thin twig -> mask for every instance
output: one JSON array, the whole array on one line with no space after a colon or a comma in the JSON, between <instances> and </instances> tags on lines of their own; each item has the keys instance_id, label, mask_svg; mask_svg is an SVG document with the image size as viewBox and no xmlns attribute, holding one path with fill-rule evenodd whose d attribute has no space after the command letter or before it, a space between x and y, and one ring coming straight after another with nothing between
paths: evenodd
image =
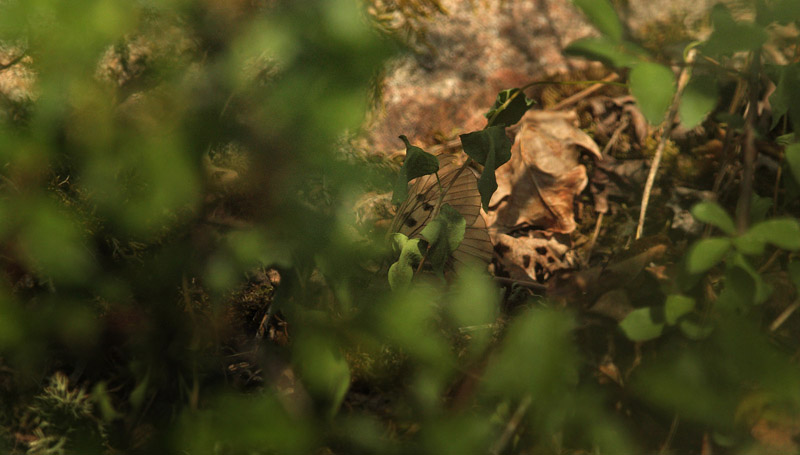
<instances>
[{"instance_id":1,"label":"thin twig","mask_svg":"<svg viewBox=\"0 0 800 455\"><path fill-rule=\"evenodd\" d=\"M679 104L682 93L690 78L691 74L692 65L697 51L693 49L687 54L686 61L687 65L681 71L678 81L678 85L676 90L668 113L665 120L660 140L653 159L643 193L639 219L636 232L635 239L639 239L642 235L648 205L650 196L666 143L672 131L675 118L677 114Z\"/></svg>"},{"instance_id":2,"label":"thin twig","mask_svg":"<svg viewBox=\"0 0 800 455\"><path fill-rule=\"evenodd\" d=\"M501 436L490 449L489 453L493 455L497 455L502 452L516 431L532 401L531 395L526 395L519 404L513 415L509 420L502 435Z\"/></svg>"},{"instance_id":3,"label":"thin twig","mask_svg":"<svg viewBox=\"0 0 800 455\"><path fill-rule=\"evenodd\" d=\"M671 423L667 437L665 441L662 445L659 451L659 455L663 455L669 453L669 449L676 432L678 426L679 420L678 414L675 414Z\"/></svg>"},{"instance_id":4,"label":"thin twig","mask_svg":"<svg viewBox=\"0 0 800 455\"><path fill-rule=\"evenodd\" d=\"M509 278L503 277L498 277L496 276L492 278L498 282L503 284L516 285L520 286L525 287L532 290L544 293L548 287L536 282L525 280L517 280Z\"/></svg>"},{"instance_id":5,"label":"thin twig","mask_svg":"<svg viewBox=\"0 0 800 455\"><path fill-rule=\"evenodd\" d=\"M755 171L755 164L757 153L755 145L755 125L758 114L758 87L760 68L760 53L757 49L751 56L750 75L748 86L749 103L745 128L745 135L743 147L743 168L736 217L736 226L739 233L744 233L748 228L750 219L751 199L753 191L753 182Z\"/></svg>"},{"instance_id":6,"label":"thin twig","mask_svg":"<svg viewBox=\"0 0 800 455\"><path fill-rule=\"evenodd\" d=\"M614 72L597 83L562 100L548 110L560 110L579 101L606 86L608 82L613 82L619 79L619 75Z\"/></svg>"},{"instance_id":7,"label":"thin twig","mask_svg":"<svg viewBox=\"0 0 800 455\"><path fill-rule=\"evenodd\" d=\"M800 306L800 301L795 301L780 314L773 322L770 326L770 331L775 332Z\"/></svg>"}]
</instances>

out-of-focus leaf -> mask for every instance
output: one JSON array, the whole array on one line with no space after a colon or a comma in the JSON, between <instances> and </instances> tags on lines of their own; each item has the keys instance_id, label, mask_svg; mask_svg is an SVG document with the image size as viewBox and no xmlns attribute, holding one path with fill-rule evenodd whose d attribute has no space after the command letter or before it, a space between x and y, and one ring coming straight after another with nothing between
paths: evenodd
<instances>
[{"instance_id":1,"label":"out-of-focus leaf","mask_svg":"<svg viewBox=\"0 0 800 455\"><path fill-rule=\"evenodd\" d=\"M687 255L686 261L687 272L694 274L703 273L716 265L723 259L730 249L731 245L731 240L727 238L709 238L702 239L693 244Z\"/></svg>"},{"instance_id":2,"label":"out-of-focus leaf","mask_svg":"<svg viewBox=\"0 0 800 455\"><path fill-rule=\"evenodd\" d=\"M402 244L402 248L398 261L391 265L388 272L388 279L392 289L399 289L407 286L410 284L414 274L413 264L417 263L422 259L424 252L421 247L420 239L403 240L398 238Z\"/></svg>"},{"instance_id":3,"label":"out-of-focus leaf","mask_svg":"<svg viewBox=\"0 0 800 455\"><path fill-rule=\"evenodd\" d=\"M700 221L711 224L726 233L732 235L736 233L735 225L732 218L727 213L724 209L715 202L711 201L704 201L695 205L691 210L692 215Z\"/></svg>"},{"instance_id":4,"label":"out-of-focus leaf","mask_svg":"<svg viewBox=\"0 0 800 455\"><path fill-rule=\"evenodd\" d=\"M643 62L635 65L631 71L629 78L631 92L636 99L643 114L651 124L657 125L662 122L671 103L675 90L675 75L668 67L655 63Z\"/></svg>"},{"instance_id":5,"label":"out-of-focus leaf","mask_svg":"<svg viewBox=\"0 0 800 455\"><path fill-rule=\"evenodd\" d=\"M692 129L702 122L705 118L714 108L718 100L718 90L715 79L706 75L695 75L690 81L685 88L681 98L678 112L682 126L687 129Z\"/></svg>"},{"instance_id":6,"label":"out-of-focus leaf","mask_svg":"<svg viewBox=\"0 0 800 455\"><path fill-rule=\"evenodd\" d=\"M800 292L800 261L795 260L789 263L788 268L788 273L790 278L796 289Z\"/></svg>"},{"instance_id":7,"label":"out-of-focus leaf","mask_svg":"<svg viewBox=\"0 0 800 455\"><path fill-rule=\"evenodd\" d=\"M447 313L462 333L468 333L470 337L469 353L476 356L484 350L491 341L494 331L493 324L496 320L499 307L499 296L496 287L486 272L474 267L464 267L459 270L454 292L447 302Z\"/></svg>"},{"instance_id":8,"label":"out-of-focus leaf","mask_svg":"<svg viewBox=\"0 0 800 455\"><path fill-rule=\"evenodd\" d=\"M795 143L786 147L785 152L785 159L788 164L791 171L796 181L800 181L800 143Z\"/></svg>"},{"instance_id":9,"label":"out-of-focus leaf","mask_svg":"<svg viewBox=\"0 0 800 455\"><path fill-rule=\"evenodd\" d=\"M478 163L485 167L479 179L478 187L484 209L487 210L492 195L498 187L495 176L495 170L511 159L511 149L512 143L506 134L504 126L491 126L481 130L459 136L465 153Z\"/></svg>"},{"instance_id":10,"label":"out-of-focus leaf","mask_svg":"<svg viewBox=\"0 0 800 455\"><path fill-rule=\"evenodd\" d=\"M640 61L637 57L637 54L632 52L625 44L614 41L606 37L600 37L598 38L585 38L574 41L566 47L565 52L570 55L578 56L600 61L614 67L621 68L625 68L634 66Z\"/></svg>"},{"instance_id":11,"label":"out-of-focus leaf","mask_svg":"<svg viewBox=\"0 0 800 455\"><path fill-rule=\"evenodd\" d=\"M408 197L408 183L409 181L422 176L432 174L439 170L439 161L435 156L426 152L420 148L410 144L406 136L399 136L406 145L406 157L403 165L400 170L394 185L394 190L392 198L392 203L397 204L402 203Z\"/></svg>"},{"instance_id":12,"label":"out-of-focus leaf","mask_svg":"<svg viewBox=\"0 0 800 455\"><path fill-rule=\"evenodd\" d=\"M698 316L690 315L678 321L678 329L688 338L694 340L701 340L705 339L713 333L714 328L710 323L702 321Z\"/></svg>"},{"instance_id":13,"label":"out-of-focus leaf","mask_svg":"<svg viewBox=\"0 0 800 455\"><path fill-rule=\"evenodd\" d=\"M589 19L601 32L612 40L618 42L622 40L623 36L623 30L622 25L616 12L608 0L573 0L573 3L580 8Z\"/></svg>"},{"instance_id":14,"label":"out-of-focus leaf","mask_svg":"<svg viewBox=\"0 0 800 455\"><path fill-rule=\"evenodd\" d=\"M772 293L773 289L771 285L767 283L754 267L742 254L737 253L732 255L728 265L732 268L739 268L748 274L753 281L754 286L753 303L758 304L764 303Z\"/></svg>"},{"instance_id":15,"label":"out-of-focus leaf","mask_svg":"<svg viewBox=\"0 0 800 455\"><path fill-rule=\"evenodd\" d=\"M303 383L311 394L322 401L327 405L328 414L331 418L336 414L350 385L351 375L349 366L343 355L339 350L335 338L322 336L318 330L312 333L307 329L303 330L293 339L293 362L301 376Z\"/></svg>"},{"instance_id":16,"label":"out-of-focus leaf","mask_svg":"<svg viewBox=\"0 0 800 455\"><path fill-rule=\"evenodd\" d=\"M682 295L674 294L667 297L664 310L666 324L674 325L680 318L693 310L696 303L694 298Z\"/></svg>"},{"instance_id":17,"label":"out-of-focus leaf","mask_svg":"<svg viewBox=\"0 0 800 455\"><path fill-rule=\"evenodd\" d=\"M759 223L752 227L743 237L753 238L757 241L768 243L785 250L796 251L800 248L800 224L796 218L774 218Z\"/></svg>"},{"instance_id":18,"label":"out-of-focus leaf","mask_svg":"<svg viewBox=\"0 0 800 455\"><path fill-rule=\"evenodd\" d=\"M508 127L518 122L529 108L533 105L534 101L527 98L523 92L518 88L514 88L501 91L490 110L483 115L488 119L488 126L503 126Z\"/></svg>"},{"instance_id":19,"label":"out-of-focus leaf","mask_svg":"<svg viewBox=\"0 0 800 455\"><path fill-rule=\"evenodd\" d=\"M735 21L727 7L718 3L713 9L711 15L714 31L703 47L703 52L712 57L727 55L741 51L750 51L758 49L767 41L768 35L762 26L754 23L739 22Z\"/></svg>"},{"instance_id":20,"label":"out-of-focus leaf","mask_svg":"<svg viewBox=\"0 0 800 455\"><path fill-rule=\"evenodd\" d=\"M442 272L445 264L450 255L457 249L463 240L466 227L466 221L462 215L448 204L443 204L437 217L426 225L421 232L422 236L427 240L430 247L428 251L428 255L435 272Z\"/></svg>"},{"instance_id":21,"label":"out-of-focus leaf","mask_svg":"<svg viewBox=\"0 0 800 455\"><path fill-rule=\"evenodd\" d=\"M625 335L633 341L645 341L657 338L662 334L664 326L664 322L657 322L653 320L652 309L648 307L646 308L639 308L632 311L618 324Z\"/></svg>"}]
</instances>

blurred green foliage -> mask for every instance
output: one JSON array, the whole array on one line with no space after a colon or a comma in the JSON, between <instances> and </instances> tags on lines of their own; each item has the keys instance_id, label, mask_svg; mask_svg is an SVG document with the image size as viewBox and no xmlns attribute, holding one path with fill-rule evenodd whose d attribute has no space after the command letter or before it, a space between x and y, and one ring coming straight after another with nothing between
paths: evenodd
<instances>
[{"instance_id":1,"label":"blurred green foliage","mask_svg":"<svg viewBox=\"0 0 800 455\"><path fill-rule=\"evenodd\" d=\"M501 311L502 294L483 271L465 269L450 283L423 276L393 291L373 266L384 259L384 249L358 233L348 201L363 190L365 170L343 159L336 143L344 132L357 129L368 106L368 87L394 49L376 35L354 1L74 0L0 0L0 63L23 56L12 68L29 71L13 98L3 92L3 105L16 114L0 117L0 430L0 449L13 453L179 453L202 454L303 453L637 453L653 444L636 433L640 411L650 405L659 422L675 414L726 440L746 440L750 415L774 408L797 410L800 377L788 354L758 327L759 277L746 258L732 257L734 245L746 255L772 246L796 250L796 222L767 220L736 240L716 239L714 254L689 259L689 275L704 273L726 260L725 290L742 283L745 290L720 294L719 301L736 311L720 311L712 332L703 330L706 304L686 305L689 297L668 299L668 322L681 328L656 339L664 349L648 357L630 379L632 390L599 386L580 342L591 329L581 315L542 301L529 301L513 312ZM203 162L232 148L244 156L234 189L227 188ZM590 8L614 43L593 43L620 62L635 58L613 53L624 37L610 7ZM725 212L712 207L703 216L730 234ZM673 86L657 87L655 114ZM699 277L692 276L680 292L696 294Z\"/></svg>"}]
</instances>

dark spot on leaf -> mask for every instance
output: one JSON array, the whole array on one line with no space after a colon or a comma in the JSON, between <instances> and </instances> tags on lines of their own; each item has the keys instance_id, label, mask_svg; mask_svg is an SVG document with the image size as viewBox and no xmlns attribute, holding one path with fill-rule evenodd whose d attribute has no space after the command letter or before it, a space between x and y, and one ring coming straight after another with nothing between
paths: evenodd
<instances>
[{"instance_id":1,"label":"dark spot on leaf","mask_svg":"<svg viewBox=\"0 0 800 455\"><path fill-rule=\"evenodd\" d=\"M405 221L405 223L404 224L409 227L413 227L417 225L418 224L416 220L410 217Z\"/></svg>"},{"instance_id":2,"label":"dark spot on leaf","mask_svg":"<svg viewBox=\"0 0 800 455\"><path fill-rule=\"evenodd\" d=\"M547 262L550 263L554 263L555 261L553 257L551 256L547 256Z\"/></svg>"},{"instance_id":3,"label":"dark spot on leaf","mask_svg":"<svg viewBox=\"0 0 800 455\"><path fill-rule=\"evenodd\" d=\"M523 258L523 265L526 269L530 266L531 260L531 259L530 255L524 255Z\"/></svg>"},{"instance_id":4,"label":"dark spot on leaf","mask_svg":"<svg viewBox=\"0 0 800 455\"><path fill-rule=\"evenodd\" d=\"M417 201L422 202L424 202L426 198L426 196L425 195L420 193L421 194L417 194L416 197Z\"/></svg>"},{"instance_id":5,"label":"dark spot on leaf","mask_svg":"<svg viewBox=\"0 0 800 455\"><path fill-rule=\"evenodd\" d=\"M426 202L424 202L422 207L424 211L428 212L433 210L434 208L434 206Z\"/></svg>"},{"instance_id":6,"label":"dark spot on leaf","mask_svg":"<svg viewBox=\"0 0 800 455\"><path fill-rule=\"evenodd\" d=\"M538 247L534 250L540 255L545 256L547 253L547 249L544 247Z\"/></svg>"}]
</instances>

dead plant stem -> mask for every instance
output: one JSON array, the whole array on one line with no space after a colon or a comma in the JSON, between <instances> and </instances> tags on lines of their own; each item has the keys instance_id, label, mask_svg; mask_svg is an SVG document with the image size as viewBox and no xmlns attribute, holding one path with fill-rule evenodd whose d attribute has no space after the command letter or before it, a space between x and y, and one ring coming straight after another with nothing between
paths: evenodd
<instances>
[{"instance_id":1,"label":"dead plant stem","mask_svg":"<svg viewBox=\"0 0 800 455\"><path fill-rule=\"evenodd\" d=\"M688 83L691 75L692 64L696 54L696 50L692 49L687 55L686 60L686 64L681 71L671 105L665 119L660 140L653 159L643 193L639 219L635 236L635 240L641 238L652 188L656 177L666 144L671 134L683 90Z\"/></svg>"},{"instance_id":2,"label":"dead plant stem","mask_svg":"<svg viewBox=\"0 0 800 455\"><path fill-rule=\"evenodd\" d=\"M760 53L757 49L751 56L750 71L750 78L748 82L747 90L749 97L745 127L745 134L743 148L743 169L736 215L736 226L739 233L744 233L749 226L751 203L751 198L753 191L753 183L757 151L755 145L755 136L754 131L758 113L758 88L760 69Z\"/></svg>"}]
</instances>

